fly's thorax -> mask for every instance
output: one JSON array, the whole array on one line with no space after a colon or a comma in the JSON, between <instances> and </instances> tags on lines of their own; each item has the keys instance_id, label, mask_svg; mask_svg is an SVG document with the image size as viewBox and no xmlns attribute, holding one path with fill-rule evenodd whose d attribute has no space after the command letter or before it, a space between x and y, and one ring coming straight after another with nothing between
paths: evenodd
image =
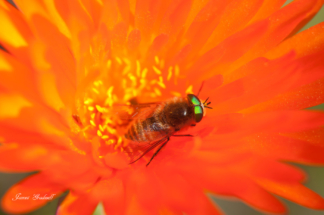
<instances>
[{"instance_id":1,"label":"fly's thorax","mask_svg":"<svg viewBox=\"0 0 324 215\"><path fill-rule=\"evenodd\" d=\"M194 108L192 104L190 104L186 98L176 97L164 103L163 114L167 123L176 129L180 129L184 127L185 126L192 124L192 123L194 119Z\"/></svg>"}]
</instances>

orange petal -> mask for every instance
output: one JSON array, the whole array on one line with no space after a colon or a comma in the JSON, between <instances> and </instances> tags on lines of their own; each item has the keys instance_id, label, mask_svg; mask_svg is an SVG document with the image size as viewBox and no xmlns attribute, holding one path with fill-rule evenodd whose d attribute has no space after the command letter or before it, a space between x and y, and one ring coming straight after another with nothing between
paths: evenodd
<instances>
[{"instance_id":1,"label":"orange petal","mask_svg":"<svg viewBox=\"0 0 324 215\"><path fill-rule=\"evenodd\" d=\"M125 2L124 0L112 1L108 0L104 0L103 2L104 4L102 8L102 11L104 11L102 14L101 18L101 22L107 26L109 30L110 29L114 29L112 28L119 22L117 21L121 21L119 18L121 12L119 12L122 10L123 18L124 18L127 12L127 8L120 9L120 11L119 10L118 5L123 3L120 2ZM130 20L126 19L121 20L126 23L128 23L128 21Z\"/></svg>"},{"instance_id":2,"label":"orange petal","mask_svg":"<svg viewBox=\"0 0 324 215\"><path fill-rule=\"evenodd\" d=\"M122 181L119 180L115 178L114 179L104 180L100 181L95 187L92 192L92 195L97 196L94 198L97 198L104 202L103 203L103 204L106 214L123 214L121 213L125 210L125 206L124 204L125 198L124 194L125 192L124 187Z\"/></svg>"},{"instance_id":3,"label":"orange petal","mask_svg":"<svg viewBox=\"0 0 324 215\"><path fill-rule=\"evenodd\" d=\"M234 64L231 65L231 68L237 68L256 57L261 56L275 47L289 35L302 21L306 19L313 14L313 10L319 10L320 8L319 4L323 0L299 0L293 2L285 7L282 8L269 17L270 23L270 29L256 45L238 61Z\"/></svg>"},{"instance_id":4,"label":"orange petal","mask_svg":"<svg viewBox=\"0 0 324 215\"><path fill-rule=\"evenodd\" d=\"M141 1L136 1L135 18L135 29L139 29L141 32L141 34L144 39L148 39L151 36L154 25L155 22L158 16L160 8L162 10L166 8L162 7L161 6L161 5L163 1L153 0L139 0Z\"/></svg>"},{"instance_id":5,"label":"orange petal","mask_svg":"<svg viewBox=\"0 0 324 215\"><path fill-rule=\"evenodd\" d=\"M54 184L50 182L48 177L41 173L39 173L28 177L22 181L10 188L4 196L2 200L2 207L6 212L11 213L24 213L29 212L38 208L44 205L49 201L46 200L33 200L34 195L40 194L38 195L41 197L54 195L54 198L58 197L65 189L61 186ZM22 197L30 197L26 200L15 200L18 193Z\"/></svg>"},{"instance_id":6,"label":"orange petal","mask_svg":"<svg viewBox=\"0 0 324 215\"><path fill-rule=\"evenodd\" d=\"M27 172L44 169L52 163L56 161L57 157L56 153L52 150L50 151L44 147L34 145L22 146L18 146L14 144L6 145L0 147L0 170L8 172Z\"/></svg>"},{"instance_id":7,"label":"orange petal","mask_svg":"<svg viewBox=\"0 0 324 215\"><path fill-rule=\"evenodd\" d=\"M31 35L30 29L29 28L25 21L22 17L22 14L15 8L12 5L5 1L3 1L3 5L0 6L0 14L1 24L3 29L7 30L0 33L0 40L3 46L10 49L10 51L14 50L20 47L28 46L28 39Z\"/></svg>"},{"instance_id":8,"label":"orange petal","mask_svg":"<svg viewBox=\"0 0 324 215\"><path fill-rule=\"evenodd\" d=\"M130 4L128 0L117 0L118 8L121 15L123 19L123 20L126 24L128 26L131 21L130 19L133 18L132 15L132 14L130 10ZM133 24L132 22L131 24Z\"/></svg>"},{"instance_id":9,"label":"orange petal","mask_svg":"<svg viewBox=\"0 0 324 215\"><path fill-rule=\"evenodd\" d=\"M224 134L233 133L230 135L241 134L245 136L249 134L261 132L296 132L305 130L312 129L322 126L324 123L324 112L314 111L278 111L274 112L264 112L245 115L245 114L234 117L229 120L223 121L222 125L219 125L217 129L213 133L220 135Z\"/></svg>"},{"instance_id":10,"label":"orange petal","mask_svg":"<svg viewBox=\"0 0 324 215\"><path fill-rule=\"evenodd\" d=\"M127 25L123 22L121 22L114 26L114 29L112 31L112 41L114 49L114 51L118 53L119 48L121 50L122 50L126 42L127 36ZM116 49L118 50L115 50Z\"/></svg>"},{"instance_id":11,"label":"orange petal","mask_svg":"<svg viewBox=\"0 0 324 215\"><path fill-rule=\"evenodd\" d=\"M306 141L313 144L313 145L323 147L324 143L323 144L324 136L324 128L322 127L318 127L320 128L312 129L308 130L299 132L291 133L287 133L283 135L290 137L291 137L298 140L305 141Z\"/></svg>"},{"instance_id":12,"label":"orange petal","mask_svg":"<svg viewBox=\"0 0 324 215\"><path fill-rule=\"evenodd\" d=\"M31 70L25 65L18 61L11 55L3 51L0 51L0 73L1 75L0 86L14 93L18 93L22 95L31 101L41 102L42 100L36 86L36 79L35 72ZM18 80L17 77L21 77Z\"/></svg>"},{"instance_id":13,"label":"orange petal","mask_svg":"<svg viewBox=\"0 0 324 215\"><path fill-rule=\"evenodd\" d=\"M201 76L199 80L203 80L212 76L216 74L212 69L210 73L211 68L217 67L217 70L222 72L221 68L223 64L229 63L234 61L241 57L245 53L253 47L258 41L264 35L267 30L268 26L268 21L261 21L247 28L228 38L214 48L210 50L198 59L196 63L189 70L187 75L193 79L197 80L196 71L200 71Z\"/></svg>"},{"instance_id":14,"label":"orange petal","mask_svg":"<svg viewBox=\"0 0 324 215\"><path fill-rule=\"evenodd\" d=\"M170 39L174 40L176 36L181 29L184 24L185 23L188 16L189 15L192 4L192 0L182 0L178 2L176 2L168 7L161 22L160 33L165 33L169 35Z\"/></svg>"},{"instance_id":15,"label":"orange petal","mask_svg":"<svg viewBox=\"0 0 324 215\"><path fill-rule=\"evenodd\" d=\"M102 13L102 12L107 13L107 11L102 11L102 8L103 2L97 1L81 0L77 2L80 3L81 6L90 17L94 26L95 29L97 29L100 24ZM74 11L74 8L73 9Z\"/></svg>"},{"instance_id":16,"label":"orange petal","mask_svg":"<svg viewBox=\"0 0 324 215\"><path fill-rule=\"evenodd\" d=\"M298 168L295 167L291 165L289 165L275 161L271 159L263 159L262 156L259 160L256 155L255 161L251 162L247 162L247 168L244 172L248 174L253 178L260 178L269 180L273 181L277 181L281 183L293 183L300 182L300 183L304 181L306 177L306 174ZM244 167L244 163L242 164L237 164L243 169Z\"/></svg>"},{"instance_id":17,"label":"orange petal","mask_svg":"<svg viewBox=\"0 0 324 215\"><path fill-rule=\"evenodd\" d=\"M194 186L187 178L180 175L178 171L173 169L168 166L162 166L157 172L156 170L157 177L156 181L152 184L157 184L163 192L161 192L162 201L163 201L165 205L173 211L181 211L187 214L221 214L215 205L212 204L210 199L206 197L202 189L199 188L202 186Z\"/></svg>"},{"instance_id":18,"label":"orange petal","mask_svg":"<svg viewBox=\"0 0 324 215\"><path fill-rule=\"evenodd\" d=\"M129 164L129 160L125 153L121 153L117 154L113 153L107 153L104 158L106 165L110 166L111 168L122 169L127 168Z\"/></svg>"},{"instance_id":19,"label":"orange petal","mask_svg":"<svg viewBox=\"0 0 324 215\"><path fill-rule=\"evenodd\" d=\"M58 208L57 213L59 215L67 215L65 214L74 215L85 215L92 214L94 211L96 207L99 202L96 202L92 200L88 194L79 194L79 195L72 192L70 192L65 198L64 200Z\"/></svg>"},{"instance_id":20,"label":"orange petal","mask_svg":"<svg viewBox=\"0 0 324 215\"><path fill-rule=\"evenodd\" d=\"M308 29L303 31L284 41L266 54L264 55L268 58L273 59L279 57L293 49L296 53L297 57L300 57L312 54L324 49L324 22L322 22Z\"/></svg>"},{"instance_id":21,"label":"orange petal","mask_svg":"<svg viewBox=\"0 0 324 215\"><path fill-rule=\"evenodd\" d=\"M53 0L54 2L55 8L60 16L63 20L67 26L72 36L78 33L79 33L80 28L87 29L91 32L93 32L93 23L91 19L92 18L89 14L89 13L80 1L76 0L71 0L67 2L63 2L59 0Z\"/></svg>"},{"instance_id":22,"label":"orange petal","mask_svg":"<svg viewBox=\"0 0 324 215\"><path fill-rule=\"evenodd\" d=\"M155 214L159 210L159 206L161 201L161 197L159 194L162 192L159 186L156 186L155 181L156 183L157 177L149 171L137 170L136 171L130 172L129 176L125 182L126 198L126 203L127 211L133 211L129 208L138 207L145 214Z\"/></svg>"},{"instance_id":23,"label":"orange petal","mask_svg":"<svg viewBox=\"0 0 324 215\"><path fill-rule=\"evenodd\" d=\"M262 180L258 179L258 183L262 186L267 190L275 194L283 197L299 204L313 209L318 209L323 210L324 208L324 199L319 195L302 185L289 183L290 184L284 183L280 183L266 180Z\"/></svg>"},{"instance_id":24,"label":"orange petal","mask_svg":"<svg viewBox=\"0 0 324 215\"><path fill-rule=\"evenodd\" d=\"M167 34L161 34L155 37L153 42L150 48L149 49L148 54L148 58L154 58L155 55L160 51L161 51L162 47L163 49L164 47L168 41L169 37Z\"/></svg>"},{"instance_id":25,"label":"orange petal","mask_svg":"<svg viewBox=\"0 0 324 215\"><path fill-rule=\"evenodd\" d=\"M129 34L127 41L127 45L129 50L132 51L136 49L139 45L141 41L141 32L139 30L133 29L135 30L132 30Z\"/></svg>"},{"instance_id":26,"label":"orange petal","mask_svg":"<svg viewBox=\"0 0 324 215\"><path fill-rule=\"evenodd\" d=\"M238 1L234 1L229 4L221 18L220 22L215 29L213 33L210 37L208 41L205 45L201 53L203 53L214 47L222 41L239 31L245 28L247 24L258 11L261 6L263 2L262 0L240 0Z\"/></svg>"},{"instance_id":27,"label":"orange petal","mask_svg":"<svg viewBox=\"0 0 324 215\"><path fill-rule=\"evenodd\" d=\"M223 214L220 210L220 209L216 207L215 203L208 197L205 194L201 193L200 195L195 198L196 199L195 203L196 208L194 210L190 211L188 211L188 214L197 215L202 215L200 214L209 215L219 215Z\"/></svg>"},{"instance_id":28,"label":"orange petal","mask_svg":"<svg viewBox=\"0 0 324 215\"><path fill-rule=\"evenodd\" d=\"M273 102L268 101L276 96L288 91L298 89L303 86L311 83L319 79L323 78L324 74L321 72L324 67L323 61L321 60L323 53L318 53L295 60L293 60L293 52L281 58L267 62L267 64L260 65L261 69L256 67L260 62L254 61L253 63L234 72L232 77L235 77L241 71L248 75L216 90L211 99L215 96L215 98L220 99L225 96L218 96L218 91L227 90L237 88L234 92L238 91L241 95L226 102L222 103L218 102L219 107L214 107L219 111L235 111L244 110L241 112L254 112L259 109L264 108L267 104L273 104ZM249 71L244 72L244 70L252 68L251 67L255 69L255 72ZM265 105L261 103L265 101ZM256 66L252 67L254 63ZM232 107L234 103L236 106ZM257 107L250 107L254 105ZM225 99L231 98L230 96Z\"/></svg>"},{"instance_id":29,"label":"orange petal","mask_svg":"<svg viewBox=\"0 0 324 215\"><path fill-rule=\"evenodd\" d=\"M191 44L192 46L192 50L191 54L189 58L197 54L197 53L205 43L208 39L220 21L222 16L225 11L225 8L233 1L209 1L198 13L188 29L184 37L189 41L184 45Z\"/></svg>"},{"instance_id":30,"label":"orange petal","mask_svg":"<svg viewBox=\"0 0 324 215\"><path fill-rule=\"evenodd\" d=\"M52 23L46 19L40 16L32 16L32 23L36 26L43 26L36 29L36 33L40 40L45 43L46 47L45 53L45 57L51 65L52 72L56 79L56 85L58 89L58 92L63 102L67 105L71 104L74 98L74 94L76 89L76 73L75 62L73 57L69 49L69 44L68 40L64 37Z\"/></svg>"},{"instance_id":31,"label":"orange petal","mask_svg":"<svg viewBox=\"0 0 324 215\"><path fill-rule=\"evenodd\" d=\"M81 183L84 187L88 187L93 184L97 180L99 176L95 173L93 169L91 168L92 162L89 158L84 155L82 155L72 152L64 152L60 152L59 157L56 162L51 165L47 168L42 171L52 178L52 180L63 184L68 184L76 187L80 185Z\"/></svg>"},{"instance_id":32,"label":"orange petal","mask_svg":"<svg viewBox=\"0 0 324 215\"><path fill-rule=\"evenodd\" d=\"M324 164L324 159L323 155L324 153L324 144L322 139L321 144L315 145L305 140L299 140L279 135L271 134L259 134L246 138L246 147L250 150L257 154L264 156L269 157L276 159L291 161L296 162L308 164Z\"/></svg>"},{"instance_id":33,"label":"orange petal","mask_svg":"<svg viewBox=\"0 0 324 215\"><path fill-rule=\"evenodd\" d=\"M250 108L246 109L246 112L266 111L285 110L296 110L311 107L322 104L324 100L322 93L324 89L324 79L321 79L306 85L302 87L279 95L270 100L256 105Z\"/></svg>"},{"instance_id":34,"label":"orange petal","mask_svg":"<svg viewBox=\"0 0 324 215\"><path fill-rule=\"evenodd\" d=\"M36 106L30 107L26 107L20 110L19 116L14 118L8 118L1 120L2 126L11 127L25 131L31 132L37 135L37 133L39 134L64 136L66 134L64 131L68 133L67 126L62 120L61 116L58 113L40 106ZM6 134L3 135L6 136Z\"/></svg>"},{"instance_id":35,"label":"orange petal","mask_svg":"<svg viewBox=\"0 0 324 215\"><path fill-rule=\"evenodd\" d=\"M215 168L203 168L197 169L193 172L191 167L189 168L180 166L178 169L182 172L181 174L190 181L198 186L204 183L204 187L210 191L221 195L230 196L234 196L242 200L248 204L261 210L273 213L282 213L286 211L286 209L282 203L279 200L256 184L252 179L247 177L242 174L235 173L227 171L216 171Z\"/></svg>"},{"instance_id":36,"label":"orange petal","mask_svg":"<svg viewBox=\"0 0 324 215\"><path fill-rule=\"evenodd\" d=\"M262 5L257 12L253 18L250 22L251 23L252 23L259 20L264 19L271 15L273 13L279 10L286 1L287 0L264 0Z\"/></svg>"},{"instance_id":37,"label":"orange petal","mask_svg":"<svg viewBox=\"0 0 324 215\"><path fill-rule=\"evenodd\" d=\"M136 196L134 196L131 200L125 207L126 210L124 214L127 215L149 215L153 213L151 212L153 211L148 211L145 206L146 205L141 205L138 200ZM155 213L157 213L157 211L152 212Z\"/></svg>"}]
</instances>

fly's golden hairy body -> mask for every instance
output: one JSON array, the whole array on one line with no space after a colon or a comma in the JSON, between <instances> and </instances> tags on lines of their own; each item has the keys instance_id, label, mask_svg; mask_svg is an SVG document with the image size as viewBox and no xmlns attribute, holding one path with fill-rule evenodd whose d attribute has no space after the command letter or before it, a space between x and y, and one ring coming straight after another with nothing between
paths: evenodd
<instances>
[{"instance_id":1,"label":"fly's golden hairy body","mask_svg":"<svg viewBox=\"0 0 324 215\"><path fill-rule=\"evenodd\" d=\"M195 124L194 119L193 105L189 102L187 98L176 97L156 105L145 113L140 115L131 122L124 137L132 141L139 142L150 142L154 141L170 136L176 132L179 131L185 127Z\"/></svg>"}]
</instances>

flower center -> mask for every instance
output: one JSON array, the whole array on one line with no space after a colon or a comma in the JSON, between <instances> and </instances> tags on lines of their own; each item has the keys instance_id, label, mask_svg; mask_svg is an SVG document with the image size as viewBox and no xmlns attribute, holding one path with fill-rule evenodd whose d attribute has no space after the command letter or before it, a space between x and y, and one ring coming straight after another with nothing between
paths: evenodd
<instances>
[{"instance_id":1,"label":"flower center","mask_svg":"<svg viewBox=\"0 0 324 215\"><path fill-rule=\"evenodd\" d=\"M160 97L166 88L166 82L176 81L176 79L179 74L179 66L165 68L164 61L156 56L150 61L146 59L144 60L139 60L133 57L108 57L108 52L103 45L90 44L88 51L84 54L84 58L81 62L80 68L84 68L83 74L85 78L81 85L83 90L78 93L76 112L73 116L74 120L80 128L74 131L90 142L95 138L100 140L99 154L104 155L109 152L122 151L126 143L123 138L123 134L126 132L127 126L131 121L131 117L124 119L120 117L120 113L127 111L131 116L131 101L142 102L162 101ZM174 94L182 95L179 93L174 91ZM168 74L164 77L162 74Z\"/></svg>"}]
</instances>

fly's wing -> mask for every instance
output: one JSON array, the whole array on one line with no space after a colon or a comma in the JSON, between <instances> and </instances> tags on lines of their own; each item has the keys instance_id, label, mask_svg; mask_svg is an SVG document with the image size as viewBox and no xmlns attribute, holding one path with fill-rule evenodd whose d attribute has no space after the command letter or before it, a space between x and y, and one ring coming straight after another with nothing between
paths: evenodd
<instances>
[{"instance_id":1,"label":"fly's wing","mask_svg":"<svg viewBox=\"0 0 324 215\"><path fill-rule=\"evenodd\" d=\"M161 103L140 103L142 104L128 105L120 105L118 104L108 108L108 112L113 116L118 118L119 120L126 121L132 121L134 118L147 116L155 110L155 108Z\"/></svg>"},{"instance_id":2,"label":"fly's wing","mask_svg":"<svg viewBox=\"0 0 324 215\"><path fill-rule=\"evenodd\" d=\"M167 141L168 141L168 137L166 136L161 139L156 141L142 143L136 142L131 142L123 149L126 151L130 158L130 164L134 163L140 159L149 152L154 149L160 146Z\"/></svg>"}]
</instances>

